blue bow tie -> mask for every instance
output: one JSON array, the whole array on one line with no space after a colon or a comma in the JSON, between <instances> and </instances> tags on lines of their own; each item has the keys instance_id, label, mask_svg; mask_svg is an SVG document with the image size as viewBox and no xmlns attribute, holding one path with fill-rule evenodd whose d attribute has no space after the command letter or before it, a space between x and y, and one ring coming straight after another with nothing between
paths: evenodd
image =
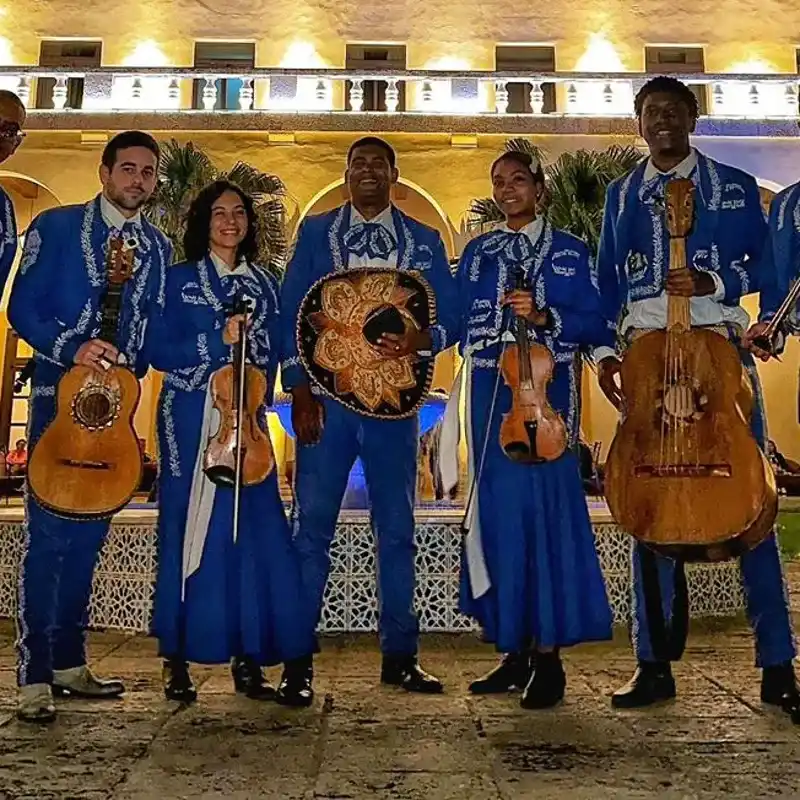
<instances>
[{"instance_id":1,"label":"blue bow tie","mask_svg":"<svg viewBox=\"0 0 800 800\"><path fill-rule=\"evenodd\" d=\"M344 243L350 253L360 257L365 255L370 258L386 260L397 248L397 243L393 235L382 224L367 222L354 225L344 234Z\"/></svg>"},{"instance_id":2,"label":"blue bow tie","mask_svg":"<svg viewBox=\"0 0 800 800\"><path fill-rule=\"evenodd\" d=\"M666 185L671 181L682 177L672 173L664 174L658 173L642 184L639 192L639 196L642 202L649 204L657 204L664 205L666 193Z\"/></svg>"},{"instance_id":3,"label":"blue bow tie","mask_svg":"<svg viewBox=\"0 0 800 800\"><path fill-rule=\"evenodd\" d=\"M498 231L488 235L483 244L483 251L488 255L493 256L504 262L507 267L515 267L527 274L531 268L534 258L535 248L529 237L525 233L517 232Z\"/></svg>"}]
</instances>

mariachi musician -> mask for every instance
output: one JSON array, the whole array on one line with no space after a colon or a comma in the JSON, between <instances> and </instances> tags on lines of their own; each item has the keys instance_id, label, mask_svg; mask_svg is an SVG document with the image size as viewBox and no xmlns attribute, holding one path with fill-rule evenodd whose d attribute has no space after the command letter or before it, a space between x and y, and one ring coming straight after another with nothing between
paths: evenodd
<instances>
[{"instance_id":1,"label":"mariachi musician","mask_svg":"<svg viewBox=\"0 0 800 800\"><path fill-rule=\"evenodd\" d=\"M760 290L760 310L758 322L753 325L745 336L745 341L753 352L764 361L782 351L787 333L798 333L797 302L792 303L780 320L775 319L790 292L793 283L800 275L800 183L796 183L784 189L773 198L769 216L769 235L762 259ZM763 344L770 344L769 348L759 347L755 341L767 333L768 328L775 329L772 341Z\"/></svg>"},{"instance_id":2,"label":"mariachi musician","mask_svg":"<svg viewBox=\"0 0 800 800\"><path fill-rule=\"evenodd\" d=\"M184 240L186 259L168 270L164 312L152 321L148 333L153 366L165 374L158 410L160 467L158 539L158 567L152 629L164 661L164 692L168 699L190 703L197 698L187 663L231 664L235 690L254 700L274 700L276 690L265 681L261 668L309 654L314 638L301 627L302 589L286 516L279 492L265 415L278 367L278 299L276 279L257 263L257 219L251 198L228 181L217 181L204 188L190 206ZM231 465L218 457L231 450L220 438L241 418L243 431L250 425L266 449L265 467L249 485L240 485L239 500L230 480L215 479L215 473ZM258 388L249 419L248 409L236 410L237 392L231 385L219 386L216 377L228 373L243 322L246 327L246 358L258 372L245 374L248 379L266 377L266 395ZM309 695L294 698L294 706L310 703ZM255 452L257 440L243 443Z\"/></svg>"},{"instance_id":3,"label":"mariachi musician","mask_svg":"<svg viewBox=\"0 0 800 800\"><path fill-rule=\"evenodd\" d=\"M639 129L649 148L650 157L608 188L598 260L599 286L607 320L619 323L623 348L643 332L666 328L667 295L690 297L691 327L709 327L737 344L749 319L739 299L755 289L759 272L755 268L762 251L766 230L758 188L752 176L704 156L689 144L699 111L693 91L675 78L660 76L645 84L634 99ZM688 599L683 567L637 542L634 553L632 639L639 666L630 682L611 697L614 708L642 707L675 697L676 689L669 662L681 657L688 629ZM771 535L740 558L748 616L756 638L756 664L762 668L761 700L778 706L798 695L792 663L795 650L785 585L775 535ZM670 240L664 224L665 185L676 177L694 182L695 224L686 242L688 268L663 276L670 259ZM612 349L596 349L599 383L607 398L620 410L623 399L615 379L620 370L620 358ZM758 377L751 355L740 348L740 357L752 384L755 401L751 417L752 432L763 450L766 427ZM661 613L648 615L647 607ZM655 582L644 575L657 575Z\"/></svg>"},{"instance_id":4,"label":"mariachi musician","mask_svg":"<svg viewBox=\"0 0 800 800\"><path fill-rule=\"evenodd\" d=\"M377 549L380 606L379 623L383 661L381 681L419 692L441 692L441 682L421 669L417 660L419 624L414 608L415 565L414 512L419 427L416 412L429 388L434 355L453 343L456 290L440 235L391 205L390 192L398 177L394 150L385 141L369 136L355 142L349 149L345 177L352 201L328 213L307 218L301 226L282 290L285 358L282 364L282 383L293 395L292 420L298 443L293 520L293 534L312 611L308 626L318 625L330 563L329 555L340 507L354 461L361 456L369 492ZM320 314L326 307L332 316L349 315L365 299L371 326L347 327L337 345L327 350L335 335L330 317ZM308 657L288 666L279 693L297 683L311 687L312 661ZM384 309L375 306L373 298L380 297ZM355 282L344 286L350 275Z\"/></svg>"},{"instance_id":5,"label":"mariachi musician","mask_svg":"<svg viewBox=\"0 0 800 800\"><path fill-rule=\"evenodd\" d=\"M128 364L140 378L149 367L142 346L147 321L161 309L166 269L171 259L171 247L162 233L142 218L141 209L155 190L159 155L158 143L147 133L132 131L115 135L104 148L100 170L103 192L89 203L51 209L40 215L30 226L9 303L9 323L34 350L35 368L29 410L29 441L34 458L37 441L56 413L56 387L72 365L82 365L100 371L119 363ZM84 631L95 563L110 526L110 518L88 520L60 518L43 507L30 493L26 494L26 534L20 567L18 610L19 639L17 644L19 696L18 717L28 721L51 721L54 717L53 693L89 697L116 697L125 690L119 681L100 681L86 666ZM134 273L124 286L116 337L120 347L99 338L101 310L108 280L103 270L111 240L124 241L134 254Z\"/></svg>"},{"instance_id":6,"label":"mariachi musician","mask_svg":"<svg viewBox=\"0 0 800 800\"><path fill-rule=\"evenodd\" d=\"M464 380L450 398L444 424L457 426L461 392L465 394L470 460L472 466L461 574L461 610L479 622L485 639L504 655L499 665L468 687L476 695L521 690L521 707L539 709L555 706L565 695L566 677L558 650L563 647L612 638L612 619L575 451L580 417L580 346L594 346L609 340L609 332L601 313L587 245L535 213L545 186L542 166L527 153L507 152L494 161L491 171L494 199L506 219L497 229L473 239L462 253L458 276ZM445 490L457 480L455 436L442 432L452 445L440 458Z\"/></svg>"},{"instance_id":7,"label":"mariachi musician","mask_svg":"<svg viewBox=\"0 0 800 800\"><path fill-rule=\"evenodd\" d=\"M4 162L14 154L22 142L25 135L22 130L26 117L25 106L17 95L7 90L0 90L0 163ZM17 231L13 204L4 190L0 186L0 296L4 290L17 252Z\"/></svg>"}]
</instances>

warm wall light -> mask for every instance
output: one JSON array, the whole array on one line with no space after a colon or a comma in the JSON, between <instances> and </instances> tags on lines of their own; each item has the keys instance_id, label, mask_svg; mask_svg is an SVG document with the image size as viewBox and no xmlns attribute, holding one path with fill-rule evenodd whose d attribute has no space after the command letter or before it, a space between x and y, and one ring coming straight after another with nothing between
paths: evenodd
<instances>
[{"instance_id":1,"label":"warm wall light","mask_svg":"<svg viewBox=\"0 0 800 800\"><path fill-rule=\"evenodd\" d=\"M299 40L292 43L287 49L279 65L281 68L323 68L327 65L322 58L317 52L313 44L307 41Z\"/></svg>"},{"instance_id":2,"label":"warm wall light","mask_svg":"<svg viewBox=\"0 0 800 800\"><path fill-rule=\"evenodd\" d=\"M147 67L164 67L169 66L169 61L157 43L152 40L147 40L139 42L135 48L122 62L124 66Z\"/></svg>"},{"instance_id":3,"label":"warm wall light","mask_svg":"<svg viewBox=\"0 0 800 800\"><path fill-rule=\"evenodd\" d=\"M177 92L170 93L169 89L171 81L169 77L137 77L131 78L115 77L111 95L111 108L116 109L134 109L163 110L177 108L179 103ZM167 67L171 64L160 47L154 40L143 40L123 59L122 64L129 67Z\"/></svg>"},{"instance_id":4,"label":"warm wall light","mask_svg":"<svg viewBox=\"0 0 800 800\"><path fill-rule=\"evenodd\" d=\"M0 65L4 66L13 65L15 62L12 53L12 48L9 39L3 36L0 36Z\"/></svg>"},{"instance_id":5,"label":"warm wall light","mask_svg":"<svg viewBox=\"0 0 800 800\"><path fill-rule=\"evenodd\" d=\"M297 111L304 110L332 110L332 94L329 79L302 78L289 77L270 79L269 108L277 110ZM278 66L285 69L324 69L329 66L320 55L312 43L304 40L296 40L289 46Z\"/></svg>"},{"instance_id":6,"label":"warm wall light","mask_svg":"<svg viewBox=\"0 0 800 800\"><path fill-rule=\"evenodd\" d=\"M590 35L587 48L576 64L575 70L579 72L624 72L625 68L615 48L604 33L598 32Z\"/></svg>"},{"instance_id":7,"label":"warm wall light","mask_svg":"<svg viewBox=\"0 0 800 800\"><path fill-rule=\"evenodd\" d=\"M788 92L789 83L763 83L731 80L724 83L715 84L712 90L713 113L718 116L757 119L796 116L797 108L796 91ZM733 74L766 75L779 73L774 64L760 57L752 57L732 64L724 72Z\"/></svg>"},{"instance_id":8,"label":"warm wall light","mask_svg":"<svg viewBox=\"0 0 800 800\"><path fill-rule=\"evenodd\" d=\"M461 80L437 80L431 76L432 80L421 86L420 98L422 102L422 109L445 113L466 114L474 114L488 110L488 84L466 75ZM455 56L444 56L425 62L424 69L433 73L437 71L472 72L472 63L466 58Z\"/></svg>"}]
</instances>

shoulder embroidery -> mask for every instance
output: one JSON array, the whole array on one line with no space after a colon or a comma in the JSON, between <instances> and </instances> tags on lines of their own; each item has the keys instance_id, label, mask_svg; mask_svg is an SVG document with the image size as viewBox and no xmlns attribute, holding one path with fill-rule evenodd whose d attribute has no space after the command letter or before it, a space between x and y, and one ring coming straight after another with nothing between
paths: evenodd
<instances>
[{"instance_id":1,"label":"shoulder embroidery","mask_svg":"<svg viewBox=\"0 0 800 800\"><path fill-rule=\"evenodd\" d=\"M38 230L35 228L29 232L26 238L23 254L20 262L19 269L20 274L24 275L38 260L42 242L41 235Z\"/></svg>"}]
</instances>

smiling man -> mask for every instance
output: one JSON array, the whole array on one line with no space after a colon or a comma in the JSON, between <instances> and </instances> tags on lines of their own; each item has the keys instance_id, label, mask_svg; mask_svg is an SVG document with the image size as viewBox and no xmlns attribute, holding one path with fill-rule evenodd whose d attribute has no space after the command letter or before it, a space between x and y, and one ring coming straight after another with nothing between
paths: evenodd
<instances>
[{"instance_id":1,"label":"smiling man","mask_svg":"<svg viewBox=\"0 0 800 800\"><path fill-rule=\"evenodd\" d=\"M7 310L11 325L34 350L34 367L29 409L29 436L32 450L56 413L56 392L60 380L75 363L99 370L113 363L128 364L141 378L149 365L142 346L148 317L162 310L167 265L171 262L171 248L163 234L141 217L141 209L156 187L159 148L153 137L137 130L116 135L106 146L99 170L102 192L88 203L48 209L31 223ZM53 695L98 698L118 697L125 690L121 682L97 680L86 664L84 632L95 562L109 528L110 519L64 519L48 511L26 491L26 536L20 564L17 655L19 692L18 717L26 721L45 722L55 718ZM125 247L133 250L134 271L123 287L116 335L101 338L101 312L107 287L106 263L110 239L122 238Z\"/></svg>"},{"instance_id":2,"label":"smiling man","mask_svg":"<svg viewBox=\"0 0 800 800\"><path fill-rule=\"evenodd\" d=\"M649 149L649 158L608 188L598 259L598 283L606 319L615 328L619 322L620 353L604 347L595 350L600 386L609 400L620 410L623 399L616 378L625 345L644 332L666 328L668 294L690 297L691 325L714 330L739 345L749 320L739 298L758 289L758 265L767 230L757 185L752 176L706 157L689 144L699 114L696 98L687 86L674 78L661 76L645 83L634 101L640 132ZM688 598L682 567L637 543L634 550L632 638L639 666L632 680L612 696L612 705L621 708L641 707L675 697L676 689L669 662L680 659L686 640L688 621ZM757 665L762 668L761 701L775 705L798 704L798 695L792 663L795 651L785 588L775 536L771 536L741 559L748 615L755 634ZM668 273L670 244L664 216L665 184L673 178L691 179L696 184L694 222L686 243L688 269ZM752 356L740 347L740 354L752 384L754 401L750 428L763 449L765 442L765 423L759 381Z\"/></svg>"},{"instance_id":3,"label":"smiling man","mask_svg":"<svg viewBox=\"0 0 800 800\"><path fill-rule=\"evenodd\" d=\"M26 108L17 95L7 90L0 90L0 163L4 162L14 154L24 139L23 127L26 119ZM2 294L17 252L17 233L14 209L10 199L4 190L0 186L0 297Z\"/></svg>"},{"instance_id":4,"label":"smiling man","mask_svg":"<svg viewBox=\"0 0 800 800\"><path fill-rule=\"evenodd\" d=\"M328 213L306 219L298 233L295 251L287 269L281 304L284 321L282 384L293 395L292 420L298 441L293 532L311 612L310 625L318 625L330 564L329 551L350 472L357 457L362 458L371 504L372 522L377 541L377 562L379 577L379 624L383 661L381 681L418 692L441 692L441 683L420 668L417 661L418 621L414 608L414 509L419 428L417 415L385 420L350 408L316 384L299 358L296 337L300 307L312 286L329 275L359 268L377 268L418 273L428 282L435 296L437 323L425 329L406 328L405 333L385 333L374 343L378 353L387 358L429 359L453 343L457 294L440 234L402 213L390 203L391 188L398 180L395 152L386 142L373 136L357 140L349 149L345 179L352 201ZM312 662L309 657L287 665L278 694L279 703L304 706L312 701ZM362 354L374 359L374 349Z\"/></svg>"}]
</instances>

